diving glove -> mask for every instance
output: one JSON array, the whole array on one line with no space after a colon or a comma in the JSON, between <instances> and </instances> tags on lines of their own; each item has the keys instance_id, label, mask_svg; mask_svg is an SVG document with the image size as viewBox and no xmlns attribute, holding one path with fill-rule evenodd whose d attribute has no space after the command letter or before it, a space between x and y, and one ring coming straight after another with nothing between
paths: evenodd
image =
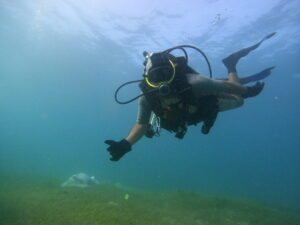
<instances>
[{"instance_id":1,"label":"diving glove","mask_svg":"<svg viewBox=\"0 0 300 225\"><path fill-rule=\"evenodd\" d=\"M125 139L122 140L118 142L111 140L107 140L104 142L110 146L107 149L107 150L112 157L109 159L112 161L117 161L122 157L128 152L131 151L131 144Z\"/></svg>"},{"instance_id":2,"label":"diving glove","mask_svg":"<svg viewBox=\"0 0 300 225\"><path fill-rule=\"evenodd\" d=\"M263 90L264 86L264 82L257 82L255 85L251 86L247 86L247 92L241 96L244 98L253 97L254 97L258 95Z\"/></svg>"}]
</instances>

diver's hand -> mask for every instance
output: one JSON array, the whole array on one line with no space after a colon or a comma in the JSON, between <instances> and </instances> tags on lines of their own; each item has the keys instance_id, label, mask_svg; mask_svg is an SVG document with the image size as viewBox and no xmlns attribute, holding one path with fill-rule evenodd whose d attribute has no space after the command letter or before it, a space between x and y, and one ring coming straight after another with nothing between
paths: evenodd
<instances>
[{"instance_id":1,"label":"diver's hand","mask_svg":"<svg viewBox=\"0 0 300 225\"><path fill-rule=\"evenodd\" d=\"M104 142L110 146L107 149L107 150L112 157L109 159L112 161L117 161L122 157L128 152L131 151L131 144L125 139L122 140L118 142L111 140L107 140Z\"/></svg>"}]
</instances>

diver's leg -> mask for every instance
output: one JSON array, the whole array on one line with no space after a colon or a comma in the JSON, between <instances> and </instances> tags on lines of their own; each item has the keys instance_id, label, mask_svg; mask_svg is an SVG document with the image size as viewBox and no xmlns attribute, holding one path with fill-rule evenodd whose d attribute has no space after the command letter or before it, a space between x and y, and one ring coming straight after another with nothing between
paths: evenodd
<instances>
[{"instance_id":1,"label":"diver's leg","mask_svg":"<svg viewBox=\"0 0 300 225\"><path fill-rule=\"evenodd\" d=\"M208 78L198 74L186 74L186 75L188 82L192 87L193 94L197 97L201 97L207 95L218 95L222 93L224 93L236 95L243 97L253 97L258 94L263 89L256 86L250 87L242 85L238 82L233 82L229 80L216 80ZM255 87L254 89L252 88Z\"/></svg>"},{"instance_id":2,"label":"diver's leg","mask_svg":"<svg viewBox=\"0 0 300 225\"><path fill-rule=\"evenodd\" d=\"M247 48L242 49L234 53L223 59L223 62L227 69L229 74L229 78L232 76L232 80L235 80L236 72L236 64L238 63L239 59L245 56L246 56L252 51L259 47L262 42L270 38L276 34L276 32L273 32L262 39L261 41L254 45ZM234 75L230 75L231 73Z\"/></svg>"},{"instance_id":3,"label":"diver's leg","mask_svg":"<svg viewBox=\"0 0 300 225\"><path fill-rule=\"evenodd\" d=\"M223 89L224 87L223 92L224 92L228 94L232 94L241 95L245 94L247 91L247 87L243 85L241 85L238 81L237 79L237 81L233 80L230 79L230 73L229 75L229 79L227 81L223 81Z\"/></svg>"},{"instance_id":4,"label":"diver's leg","mask_svg":"<svg viewBox=\"0 0 300 225\"><path fill-rule=\"evenodd\" d=\"M239 80L237 72L229 72L228 77L228 81L236 83L240 83Z\"/></svg>"},{"instance_id":5,"label":"diver's leg","mask_svg":"<svg viewBox=\"0 0 300 225\"><path fill-rule=\"evenodd\" d=\"M188 82L192 87L193 92L196 97L201 97L207 95L218 95L225 92L225 93L232 94L240 95L240 96L246 93L247 93L247 87L242 85L237 82L233 82L228 80L217 80L209 78L206 77L198 74L187 74L186 76L188 80Z\"/></svg>"},{"instance_id":6,"label":"diver's leg","mask_svg":"<svg viewBox=\"0 0 300 225\"><path fill-rule=\"evenodd\" d=\"M238 95L244 98L253 97L257 96L263 89L264 87L264 83L262 82L258 82L254 85L252 86L248 86L242 85L237 81L230 80L230 77L228 81L223 81L224 87L224 92L230 94ZM235 73L230 73L233 74L234 76L238 75ZM228 75L230 76L230 74Z\"/></svg>"},{"instance_id":7,"label":"diver's leg","mask_svg":"<svg viewBox=\"0 0 300 225\"><path fill-rule=\"evenodd\" d=\"M244 98L253 97L257 95L261 92L264 87L264 83L260 82L258 82L253 86L244 86L240 84L236 68L236 65L241 58L247 55L252 51L259 47L262 42L270 38L276 34L276 32L273 32L262 39L261 41L254 45L247 48L242 49L230 55L224 59L223 60L224 65L225 65L228 70L228 81L223 83L225 88L224 87L226 93L230 93L242 96Z\"/></svg>"},{"instance_id":8,"label":"diver's leg","mask_svg":"<svg viewBox=\"0 0 300 225\"><path fill-rule=\"evenodd\" d=\"M247 90L247 92L246 93L241 95L243 98L254 97L258 95L263 89L265 84L263 83L265 82L257 82L255 85L251 86L246 86Z\"/></svg>"},{"instance_id":9,"label":"diver's leg","mask_svg":"<svg viewBox=\"0 0 300 225\"><path fill-rule=\"evenodd\" d=\"M242 97L240 96L223 93L218 96L218 108L220 112L221 112L233 109L240 107L244 104L244 101Z\"/></svg>"},{"instance_id":10,"label":"diver's leg","mask_svg":"<svg viewBox=\"0 0 300 225\"><path fill-rule=\"evenodd\" d=\"M229 73L229 77L228 81L223 81L224 91L225 93L238 95L244 98L253 97L257 96L263 89L264 87L264 83L262 82L257 82L255 85L251 86L246 86L239 83L239 80L237 76L237 73Z\"/></svg>"}]
</instances>

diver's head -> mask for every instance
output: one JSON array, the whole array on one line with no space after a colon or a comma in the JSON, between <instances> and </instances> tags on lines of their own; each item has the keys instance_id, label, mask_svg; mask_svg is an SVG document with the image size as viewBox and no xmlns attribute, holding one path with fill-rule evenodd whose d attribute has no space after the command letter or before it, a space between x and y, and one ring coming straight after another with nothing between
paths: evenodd
<instances>
[{"instance_id":1,"label":"diver's head","mask_svg":"<svg viewBox=\"0 0 300 225\"><path fill-rule=\"evenodd\" d=\"M170 93L170 89L169 85L171 84L175 77L176 71L175 65L172 60L175 57L170 54L166 53L153 53L149 54L144 53L145 59L146 57L145 65L145 69L144 76L147 83L147 84L153 88L159 88L161 96L162 95L166 95Z\"/></svg>"}]
</instances>

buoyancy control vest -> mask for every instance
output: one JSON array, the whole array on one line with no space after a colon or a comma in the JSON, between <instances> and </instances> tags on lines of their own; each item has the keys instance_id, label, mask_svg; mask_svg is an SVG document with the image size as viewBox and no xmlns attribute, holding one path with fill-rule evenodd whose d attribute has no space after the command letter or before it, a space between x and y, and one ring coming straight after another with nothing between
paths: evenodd
<instances>
[{"instance_id":1,"label":"buoyancy control vest","mask_svg":"<svg viewBox=\"0 0 300 225\"><path fill-rule=\"evenodd\" d=\"M197 99L192 92L192 88L187 79L186 74L191 73L198 73L188 65L185 57L176 57L169 53L164 56L173 63L176 73L171 83L169 83L170 88L170 92L168 96L171 96L179 100L174 104L168 105L168 107L163 106L162 99L167 96L161 96L161 95L158 89L150 86L146 79L142 80L139 86L154 113L160 120L160 127L165 129L171 132L175 132L177 138L182 139L186 133L188 125L196 125L201 122L203 122L202 133L208 134L216 119L218 114L217 97L213 95L205 96ZM190 108L194 108L194 112L190 113Z\"/></svg>"},{"instance_id":2,"label":"buoyancy control vest","mask_svg":"<svg viewBox=\"0 0 300 225\"><path fill-rule=\"evenodd\" d=\"M192 45L178 45L157 53L148 54L145 50L143 54L145 58L144 64L145 68L142 80L136 80L125 82L116 89L115 94L115 101L120 104L127 104L134 101L144 95L152 110L160 122L160 127L172 132L176 132L176 137L182 139L185 134L189 125L195 125L200 122L203 122L202 131L203 134L208 134L216 119L218 114L217 97L212 95L199 98L197 98L193 95L192 88L187 79L186 74L190 73L197 74L195 70L188 65L188 55L186 49L193 49L202 55L207 63L209 71L209 77L212 78L212 70L208 59L202 50ZM118 93L124 86L139 82L139 86L143 93L127 101L120 101L118 98ZM171 96L179 100L176 104L170 105L167 107L163 106L162 101L162 96L166 97ZM169 53L176 50L181 50L185 56L177 57ZM156 133L151 131L148 136L146 132L146 137L151 137ZM191 114L190 107L194 107L195 111Z\"/></svg>"}]
</instances>

